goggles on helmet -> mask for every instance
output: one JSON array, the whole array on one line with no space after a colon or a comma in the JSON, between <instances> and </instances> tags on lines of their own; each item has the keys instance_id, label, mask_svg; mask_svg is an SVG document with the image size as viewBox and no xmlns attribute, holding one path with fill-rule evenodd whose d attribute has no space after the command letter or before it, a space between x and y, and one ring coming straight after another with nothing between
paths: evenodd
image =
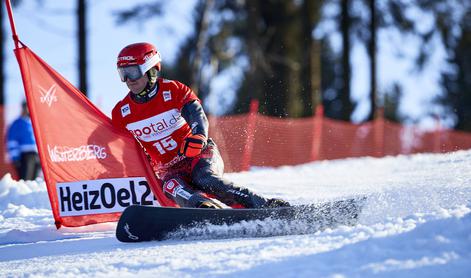
<instances>
[{"instance_id":1,"label":"goggles on helmet","mask_svg":"<svg viewBox=\"0 0 471 278\"><path fill-rule=\"evenodd\" d=\"M128 78L131 80L136 80L140 78L150 69L155 66L160 67L160 55L157 51L156 54L149 58L144 57L144 62L141 64L128 65L124 65L120 67L118 65L118 71L122 82L125 82Z\"/></svg>"},{"instance_id":2,"label":"goggles on helmet","mask_svg":"<svg viewBox=\"0 0 471 278\"><path fill-rule=\"evenodd\" d=\"M129 79L132 80L136 80L142 77L144 73L142 71L140 66L139 65L135 65L133 66L119 67L118 70L119 75L122 82L126 82L128 78Z\"/></svg>"}]
</instances>

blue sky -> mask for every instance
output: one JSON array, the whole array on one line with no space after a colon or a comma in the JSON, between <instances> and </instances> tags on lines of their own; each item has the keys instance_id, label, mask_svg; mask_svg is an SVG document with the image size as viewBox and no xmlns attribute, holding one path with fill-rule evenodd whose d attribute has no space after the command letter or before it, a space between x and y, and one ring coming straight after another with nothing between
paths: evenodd
<instances>
[{"instance_id":1,"label":"blue sky","mask_svg":"<svg viewBox=\"0 0 471 278\"><path fill-rule=\"evenodd\" d=\"M143 24L135 23L118 26L113 12L147 1L131 1L102 0L98 1L88 1L88 29L89 99L109 116L115 103L123 97L127 92L125 84L120 82L116 69L116 56L123 47L128 44L143 41L147 41L156 45L160 51L164 60L172 62L176 56L179 42L189 34L192 21L191 12L194 0L172 1L166 3L165 8L173 11L158 21L154 19ZM78 86L76 34L75 0L57 1L43 0L42 4L32 0L24 1L22 5L14 9L16 27L19 37L25 44L74 85ZM10 28L6 34L9 40L6 56L7 64L6 109L6 121L11 122L19 113L20 104L24 97L24 92L18 65L13 52L14 45L11 39Z\"/></svg>"},{"instance_id":2,"label":"blue sky","mask_svg":"<svg viewBox=\"0 0 471 278\"><path fill-rule=\"evenodd\" d=\"M89 2L88 30L89 99L109 116L115 103L126 94L127 88L119 79L115 68L116 56L125 45L136 42L147 41L156 45L161 52L164 62L173 62L177 54L180 42L190 34L192 23L192 10L196 0L165 1L165 17L154 18L143 23L134 23L123 26L118 26L113 12L147 1L102 0ZM385 91L398 81L403 87L404 92L399 111L414 121L418 119L430 126L434 126L433 117L423 117L431 111L438 114L444 114L443 110L432 105L431 98L442 93L439 84L440 72L446 65L445 60L446 54L438 41L435 45L435 51L423 73L415 71L413 60L420 46L416 38L400 34L393 30L380 30L378 37L378 86L381 91ZM78 76L77 67L75 0L57 1L48 0L38 1L29 0L14 10L17 31L21 40L73 84L77 85ZM352 70L352 98L357 104L353 119L360 122L368 113L369 70L368 59L365 47L359 43L353 45ZM24 92L18 65L12 51L14 46L8 31L10 42L7 46L7 55L6 122L11 122L19 113L20 104L24 96ZM242 76L241 69L216 76L211 81L211 93L205 105L214 106L213 113L218 114L216 110L220 105L221 96L228 97L230 91L236 91L233 82ZM328 35L336 51L341 51L341 38L339 33L335 32L335 21L325 20L314 32L314 36ZM422 14L418 11L410 11L418 23L427 28L431 20L430 15ZM327 16L336 12L337 6L331 5L324 8L324 12ZM446 116L444 126L450 126L453 121L452 117ZM232 98L224 102L229 104Z\"/></svg>"}]
</instances>

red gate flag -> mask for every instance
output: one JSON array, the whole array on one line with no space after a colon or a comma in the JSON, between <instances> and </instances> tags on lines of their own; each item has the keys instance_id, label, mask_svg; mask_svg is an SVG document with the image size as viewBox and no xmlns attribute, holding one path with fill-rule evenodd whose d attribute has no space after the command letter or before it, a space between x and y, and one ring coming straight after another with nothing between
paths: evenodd
<instances>
[{"instance_id":1,"label":"red gate flag","mask_svg":"<svg viewBox=\"0 0 471 278\"><path fill-rule=\"evenodd\" d=\"M112 126L111 120L96 107L77 89L22 43L22 47L14 50L19 63L42 167L56 226L79 226L104 222L116 221L124 208L133 204L164 206L175 206L174 202L164 196L160 182L155 176L144 153L134 138L126 131Z\"/></svg>"}]
</instances>

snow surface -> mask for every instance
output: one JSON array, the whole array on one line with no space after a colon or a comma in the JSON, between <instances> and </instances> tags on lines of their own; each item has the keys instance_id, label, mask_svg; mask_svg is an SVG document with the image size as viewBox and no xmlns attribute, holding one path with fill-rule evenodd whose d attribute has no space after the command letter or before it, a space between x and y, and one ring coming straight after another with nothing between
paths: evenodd
<instances>
[{"instance_id":1,"label":"snow surface","mask_svg":"<svg viewBox=\"0 0 471 278\"><path fill-rule=\"evenodd\" d=\"M55 229L44 182L40 181L16 182L7 174L0 182L0 277L156 277L411 277L471 277L471 150L445 154L425 154L380 158L362 158L320 162L275 168L255 168L248 172L228 174L227 177L260 193L272 197L283 197L295 204L308 203L367 194L368 199L358 225L351 227L343 226L307 234L264 237L250 233L250 225L261 225L249 222L239 226L223 227L209 227L206 233L197 233L190 238L131 244L119 243L114 236L115 222L76 228ZM208 234L215 237L210 240Z\"/></svg>"}]
</instances>

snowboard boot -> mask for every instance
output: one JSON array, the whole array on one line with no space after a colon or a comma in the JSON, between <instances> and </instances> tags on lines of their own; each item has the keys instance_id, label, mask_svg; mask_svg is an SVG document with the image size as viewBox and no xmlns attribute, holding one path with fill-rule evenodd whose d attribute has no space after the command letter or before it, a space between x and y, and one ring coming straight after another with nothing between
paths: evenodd
<instances>
[{"instance_id":1,"label":"snowboard boot","mask_svg":"<svg viewBox=\"0 0 471 278\"><path fill-rule=\"evenodd\" d=\"M267 199L266 203L263 206L263 208L270 208L285 207L289 207L291 206L289 202L283 200L278 198L269 198L271 199Z\"/></svg>"},{"instance_id":2,"label":"snowboard boot","mask_svg":"<svg viewBox=\"0 0 471 278\"><path fill-rule=\"evenodd\" d=\"M218 209L222 209L222 207L218 204L215 202L211 200L206 200L208 201L204 201L200 204L199 204L198 208L203 208Z\"/></svg>"},{"instance_id":3,"label":"snowboard boot","mask_svg":"<svg viewBox=\"0 0 471 278\"><path fill-rule=\"evenodd\" d=\"M220 209L222 208L219 204L214 201L210 199L205 197L198 193L194 193L190 198L188 204L189 202L189 207L200 208L205 208Z\"/></svg>"}]
</instances>

